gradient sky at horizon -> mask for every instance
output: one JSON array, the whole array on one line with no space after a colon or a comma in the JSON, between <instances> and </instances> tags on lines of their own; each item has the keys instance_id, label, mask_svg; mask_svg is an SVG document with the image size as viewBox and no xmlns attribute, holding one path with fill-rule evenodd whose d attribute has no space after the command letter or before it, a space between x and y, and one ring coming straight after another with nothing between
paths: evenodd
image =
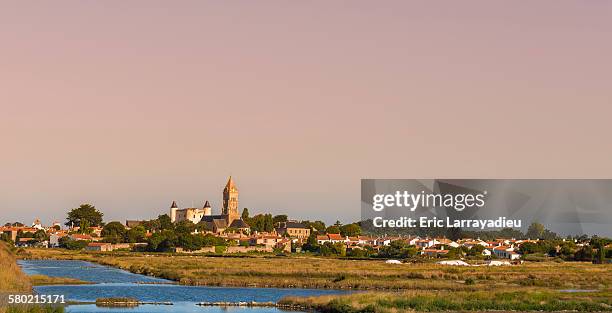
<instances>
[{"instance_id":1,"label":"gradient sky at horizon","mask_svg":"<svg viewBox=\"0 0 612 313\"><path fill-rule=\"evenodd\" d=\"M611 118L612 114L612 3L603 1L543 1L524 3L496 2L321 1L297 2L275 1L120 1L74 1L28 2L1 2L0 8L0 221L64 220L66 210L88 201L105 212L105 221L150 218L166 212L173 199L181 206L200 206L209 199L218 213L222 189L229 175L234 175L240 192L240 207L249 207L251 212L287 213L294 218L352 221L360 216L360 178L612 178Z\"/></svg>"}]
</instances>

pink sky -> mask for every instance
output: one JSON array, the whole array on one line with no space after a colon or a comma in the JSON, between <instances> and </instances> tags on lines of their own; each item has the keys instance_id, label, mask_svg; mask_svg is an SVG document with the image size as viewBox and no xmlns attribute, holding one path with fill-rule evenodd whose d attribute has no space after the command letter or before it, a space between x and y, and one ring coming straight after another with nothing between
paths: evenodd
<instances>
[{"instance_id":1,"label":"pink sky","mask_svg":"<svg viewBox=\"0 0 612 313\"><path fill-rule=\"evenodd\" d=\"M612 3L603 1L463 2L442 3L397 1L219 2L187 1L61 1L26 3L21 1L0 3L0 221L64 220L66 210L88 201L105 212L106 221L154 217L166 212L173 199L181 206L202 205L208 199L217 213L227 175L234 175L240 191L240 207L249 207L252 212L286 213L297 218L351 221L359 217L360 178L612 178L612 59Z\"/></svg>"}]
</instances>

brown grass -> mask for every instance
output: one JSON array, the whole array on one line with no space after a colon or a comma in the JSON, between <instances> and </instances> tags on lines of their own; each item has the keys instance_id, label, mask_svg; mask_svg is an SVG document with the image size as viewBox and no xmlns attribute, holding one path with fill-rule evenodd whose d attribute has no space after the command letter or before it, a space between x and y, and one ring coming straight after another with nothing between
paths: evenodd
<instances>
[{"instance_id":1,"label":"brown grass","mask_svg":"<svg viewBox=\"0 0 612 313\"><path fill-rule=\"evenodd\" d=\"M93 284L90 282L88 282L77 279L65 277L52 277L44 275L30 275L29 278L33 286L52 285L72 285Z\"/></svg>"},{"instance_id":2,"label":"brown grass","mask_svg":"<svg viewBox=\"0 0 612 313\"><path fill-rule=\"evenodd\" d=\"M16 263L15 255L11 250L4 242L0 241L0 292L6 293L13 292L23 293L27 292L31 292L31 285L28 277L24 274Z\"/></svg>"},{"instance_id":3,"label":"brown grass","mask_svg":"<svg viewBox=\"0 0 612 313\"><path fill-rule=\"evenodd\" d=\"M442 290L465 291L488 290L492 288L517 287L527 287L532 286L553 289L603 289L610 288L612 281L612 265L594 265L587 263L541 263L529 263L517 266L484 267L453 267L429 263L421 264L386 264L382 261L374 260L354 260L306 257L268 257L258 256L238 258L233 257L183 256L178 255L133 253L124 252L108 253L77 252L64 250L30 249L27 256L34 258L75 259L91 261L124 269L132 272L166 278L188 285L237 286L323 288L377 290ZM473 284L465 284L466 280L476 282Z\"/></svg>"}]
</instances>

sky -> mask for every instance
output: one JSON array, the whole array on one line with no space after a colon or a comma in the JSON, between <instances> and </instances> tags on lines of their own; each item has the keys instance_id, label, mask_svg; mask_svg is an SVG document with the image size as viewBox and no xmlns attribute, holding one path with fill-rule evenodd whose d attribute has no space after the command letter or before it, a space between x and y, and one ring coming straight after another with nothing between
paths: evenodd
<instances>
[{"instance_id":1,"label":"sky","mask_svg":"<svg viewBox=\"0 0 612 313\"><path fill-rule=\"evenodd\" d=\"M219 213L223 187L231 174L240 190L239 207L248 207L252 213L286 213L294 218L349 222L360 218L360 178L612 178L612 122L612 39L612 3L604 1L543 1L524 3L479 1L458 2L362 1L74 1L28 2L0 2L0 222L39 218L45 223L65 220L66 211L83 203L91 203L104 212L105 221L151 218L167 212L173 199L182 207L202 205L207 199Z\"/></svg>"}]
</instances>

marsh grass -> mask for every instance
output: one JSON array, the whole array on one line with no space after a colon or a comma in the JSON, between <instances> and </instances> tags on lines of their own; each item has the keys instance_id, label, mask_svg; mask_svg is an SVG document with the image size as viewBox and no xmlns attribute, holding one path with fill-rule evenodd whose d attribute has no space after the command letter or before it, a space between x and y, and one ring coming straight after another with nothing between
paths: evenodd
<instances>
[{"instance_id":1,"label":"marsh grass","mask_svg":"<svg viewBox=\"0 0 612 313\"><path fill-rule=\"evenodd\" d=\"M77 279L65 277L54 277L43 275L30 275L29 277L30 281L33 286L50 285L72 285L93 284L90 282L84 281Z\"/></svg>"},{"instance_id":2,"label":"marsh grass","mask_svg":"<svg viewBox=\"0 0 612 313\"><path fill-rule=\"evenodd\" d=\"M65 311L64 307L60 306L53 306L49 305L45 306L35 305L30 305L28 306L17 306L9 307L4 309L0 308L0 312L7 313L64 313Z\"/></svg>"},{"instance_id":3,"label":"marsh grass","mask_svg":"<svg viewBox=\"0 0 612 313\"><path fill-rule=\"evenodd\" d=\"M0 294L3 296L9 294L26 293L30 293L32 286L28 276L25 275L17 264L14 253L10 247L0 240ZM64 308L60 306L23 305L13 306L4 306L0 303L0 313L64 313ZM4 301L6 299L0 299L0 302Z\"/></svg>"},{"instance_id":4,"label":"marsh grass","mask_svg":"<svg viewBox=\"0 0 612 313\"><path fill-rule=\"evenodd\" d=\"M569 296L554 292L532 290L489 292L482 291L476 292L421 291L413 290L397 293L364 293L341 296L327 296L302 298L294 297L287 297L281 300L280 304L293 306L325 312L344 313L355 313L378 312L382 313L405 312L468 311L541 311L550 312L565 311L594 312L607 311L611 310L609 292L592 293L586 296Z\"/></svg>"},{"instance_id":5,"label":"marsh grass","mask_svg":"<svg viewBox=\"0 0 612 313\"><path fill-rule=\"evenodd\" d=\"M26 275L21 271L20 267L16 264L16 260L14 254L8 246L4 242L0 241L0 292L31 292L31 285Z\"/></svg>"},{"instance_id":6,"label":"marsh grass","mask_svg":"<svg viewBox=\"0 0 612 313\"><path fill-rule=\"evenodd\" d=\"M173 280L185 285L283 287L377 290L421 290L474 291L498 289L502 287L538 287L552 289L597 289L602 290L610 287L612 283L612 265L594 265L589 263L567 262L563 263L549 262L528 263L520 266L478 267L453 267L429 263L407 264L387 264L378 260L354 260L308 257L283 257L257 256L223 257L218 256L155 254L120 252L79 252L56 249L29 249L24 256L31 258L74 259L90 261L127 270L131 272Z\"/></svg>"}]
</instances>

